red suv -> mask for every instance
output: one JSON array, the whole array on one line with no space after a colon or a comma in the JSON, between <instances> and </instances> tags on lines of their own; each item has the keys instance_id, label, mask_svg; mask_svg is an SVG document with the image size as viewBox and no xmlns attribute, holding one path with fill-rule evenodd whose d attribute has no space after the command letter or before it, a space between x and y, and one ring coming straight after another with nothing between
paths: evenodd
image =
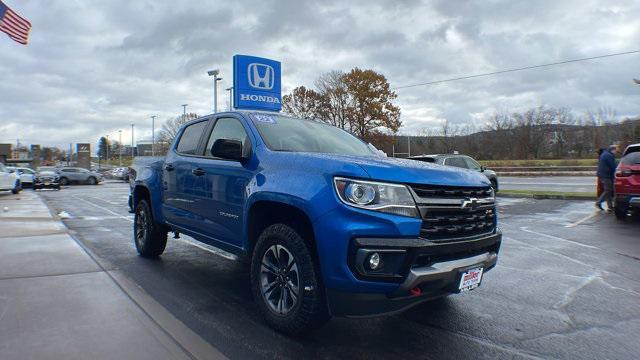
<instances>
[{"instance_id":1,"label":"red suv","mask_svg":"<svg viewBox=\"0 0 640 360\"><path fill-rule=\"evenodd\" d=\"M625 219L630 209L640 213L640 144L634 144L628 146L624 152L621 161L617 168L615 176L615 214L618 219Z\"/></svg>"}]
</instances>

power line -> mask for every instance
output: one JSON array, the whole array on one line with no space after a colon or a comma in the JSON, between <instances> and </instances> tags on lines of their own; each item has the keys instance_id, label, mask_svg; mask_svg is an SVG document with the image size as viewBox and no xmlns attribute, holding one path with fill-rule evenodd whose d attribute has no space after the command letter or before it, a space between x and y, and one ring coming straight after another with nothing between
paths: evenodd
<instances>
[{"instance_id":1,"label":"power line","mask_svg":"<svg viewBox=\"0 0 640 360\"><path fill-rule=\"evenodd\" d=\"M597 59L631 54L640 53L640 50L633 50L635 51L630 51L618 53L614 53L596 56L584 58L574 59L551 63L523 67L504 70L486 73L477 74L466 76L421 83L399 86L393 88L394 90L429 85L448 82L481 77L489 76L506 73L527 70L531 69L547 67L564 64L585 61Z\"/></svg>"}]
</instances>

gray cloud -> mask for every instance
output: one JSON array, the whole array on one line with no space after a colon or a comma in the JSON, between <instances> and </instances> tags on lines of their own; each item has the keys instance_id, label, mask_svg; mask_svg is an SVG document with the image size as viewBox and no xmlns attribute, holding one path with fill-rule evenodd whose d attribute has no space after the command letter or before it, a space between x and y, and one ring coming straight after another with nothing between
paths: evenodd
<instances>
[{"instance_id":1,"label":"gray cloud","mask_svg":"<svg viewBox=\"0 0 640 360\"><path fill-rule=\"evenodd\" d=\"M640 42L640 4L632 0L612 2L590 0L518 2L502 0L453 2L449 1L265 1L211 2L205 6L201 2L113 1L72 2L59 0L19 2L6 2L33 23L31 43L25 48L0 35L0 143L20 137L25 142L59 146L71 142L97 141L97 137L123 129L123 138L130 139L129 124L136 123L138 138L150 136L150 115L155 114L163 120L181 112L180 104L189 103L189 111L205 114L211 111L212 83L205 71L217 66L224 76L223 89L231 85L231 58L236 52L276 58L283 62L283 87L286 92L299 85L312 86L317 75L335 69L347 71L352 67L371 68L384 74L396 86L607 53L638 49ZM482 116L497 111L511 111L539 105L570 107L578 112L603 106L614 108L620 116L638 115L640 88L629 80L640 75L640 54L549 68L398 90L405 132L417 132L447 119L455 123L482 125ZM227 96L219 96L220 107L225 108Z\"/></svg>"}]
</instances>

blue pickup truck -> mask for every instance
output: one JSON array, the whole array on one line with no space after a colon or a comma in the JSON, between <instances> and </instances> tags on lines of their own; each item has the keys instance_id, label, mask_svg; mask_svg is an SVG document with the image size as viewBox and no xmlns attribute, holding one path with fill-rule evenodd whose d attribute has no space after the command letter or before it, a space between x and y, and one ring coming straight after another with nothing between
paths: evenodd
<instances>
[{"instance_id":1,"label":"blue pickup truck","mask_svg":"<svg viewBox=\"0 0 640 360\"><path fill-rule=\"evenodd\" d=\"M168 232L188 235L197 240L233 253L250 265L251 287L255 300L269 325L282 332L294 334L317 328L333 316L362 317L398 312L420 303L476 288L486 272L496 265L501 239L495 206L495 195L487 178L477 172L433 164L381 156L374 148L344 130L323 123L293 118L276 113L233 111L206 116L184 124L164 159L151 162L137 170L132 183L130 204L134 213L134 241L140 256L159 257L165 249Z\"/></svg>"}]
</instances>

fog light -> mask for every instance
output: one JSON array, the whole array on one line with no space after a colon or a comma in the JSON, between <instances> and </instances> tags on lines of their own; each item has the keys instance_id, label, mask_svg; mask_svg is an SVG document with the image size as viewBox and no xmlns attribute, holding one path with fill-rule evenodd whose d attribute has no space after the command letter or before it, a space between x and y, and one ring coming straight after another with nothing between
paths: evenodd
<instances>
[{"instance_id":1,"label":"fog light","mask_svg":"<svg viewBox=\"0 0 640 360\"><path fill-rule=\"evenodd\" d=\"M370 255L368 261L370 270L376 270L380 268L381 266L381 261L380 256L378 253L374 253Z\"/></svg>"}]
</instances>

